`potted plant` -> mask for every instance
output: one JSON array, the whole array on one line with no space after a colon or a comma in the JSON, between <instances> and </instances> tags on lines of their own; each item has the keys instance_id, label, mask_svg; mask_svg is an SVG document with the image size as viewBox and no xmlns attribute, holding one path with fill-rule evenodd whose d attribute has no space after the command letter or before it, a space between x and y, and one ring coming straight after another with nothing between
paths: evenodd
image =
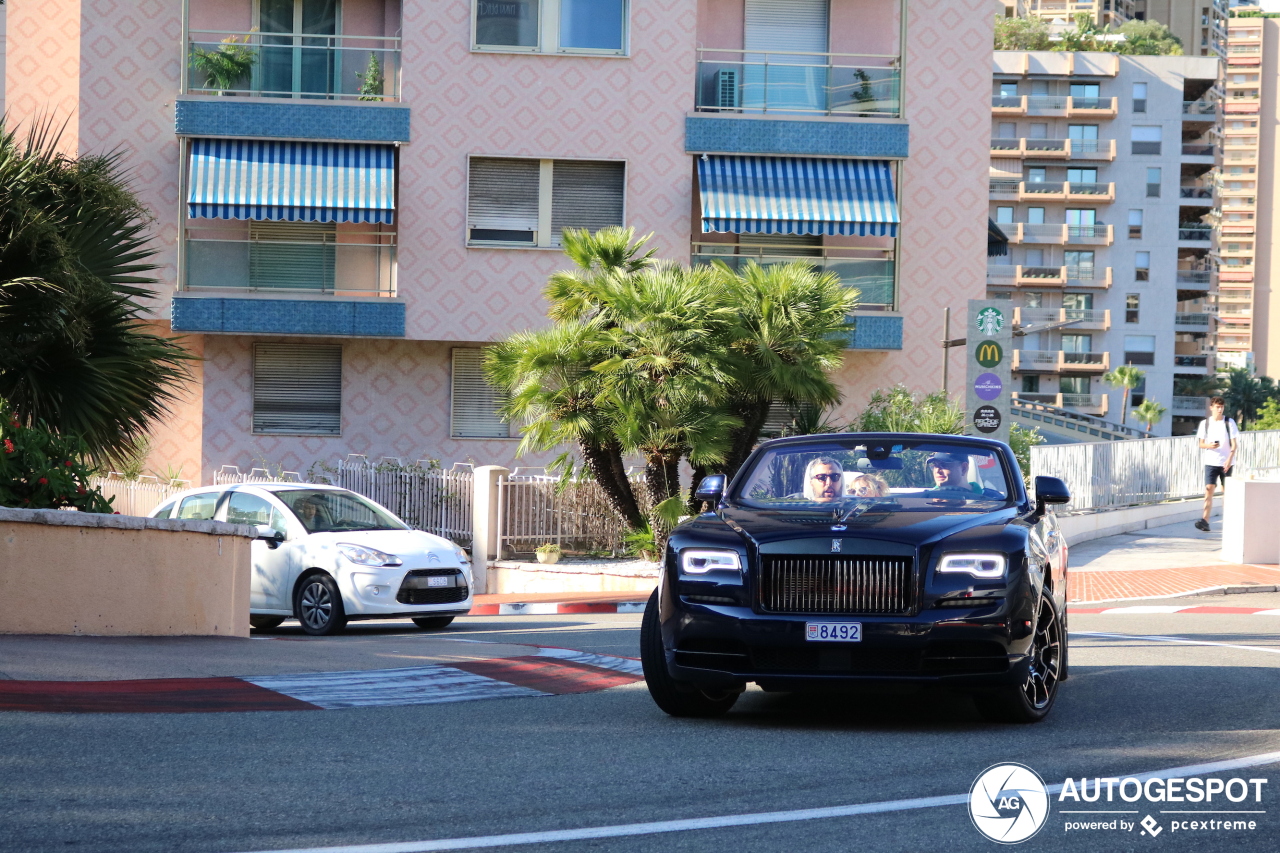
<instances>
[{"instance_id":1,"label":"potted plant","mask_svg":"<svg viewBox=\"0 0 1280 853\"><path fill-rule=\"evenodd\" d=\"M197 71L205 75L207 88L216 89L219 95L223 95L226 91L235 89L240 80L250 73L257 60L257 53L255 48L249 44L251 36L245 35L242 41L233 35L223 39L218 47L212 50L208 50L192 45L191 66Z\"/></svg>"},{"instance_id":2,"label":"potted plant","mask_svg":"<svg viewBox=\"0 0 1280 853\"><path fill-rule=\"evenodd\" d=\"M385 80L379 60L375 53L370 53L369 62L364 73L356 71L356 77L360 80L359 101L383 101L382 97Z\"/></svg>"},{"instance_id":3,"label":"potted plant","mask_svg":"<svg viewBox=\"0 0 1280 853\"><path fill-rule=\"evenodd\" d=\"M559 545L555 543L546 543L536 548L535 551L538 562L545 564L553 564L557 562L561 554L561 549Z\"/></svg>"}]
</instances>

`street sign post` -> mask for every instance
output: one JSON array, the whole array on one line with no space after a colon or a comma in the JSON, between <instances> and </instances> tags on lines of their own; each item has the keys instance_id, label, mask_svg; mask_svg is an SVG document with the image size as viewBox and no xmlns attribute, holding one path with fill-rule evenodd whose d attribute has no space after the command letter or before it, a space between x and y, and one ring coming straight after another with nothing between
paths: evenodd
<instances>
[{"instance_id":1,"label":"street sign post","mask_svg":"<svg viewBox=\"0 0 1280 853\"><path fill-rule=\"evenodd\" d=\"M978 299L969 301L966 334L966 434L995 439L1009 442L1011 387L1011 365L1013 345L1013 304L1008 301Z\"/></svg>"}]
</instances>

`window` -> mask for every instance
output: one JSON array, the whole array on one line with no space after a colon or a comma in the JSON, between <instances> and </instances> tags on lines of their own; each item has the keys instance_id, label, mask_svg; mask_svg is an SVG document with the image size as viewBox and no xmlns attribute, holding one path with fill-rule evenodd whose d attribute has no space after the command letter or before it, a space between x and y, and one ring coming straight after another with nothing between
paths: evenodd
<instances>
[{"instance_id":1,"label":"window","mask_svg":"<svg viewBox=\"0 0 1280 853\"><path fill-rule=\"evenodd\" d=\"M338 28L338 0L259 0L259 24L261 44L258 67L254 72L260 76L263 94L279 97L302 97L307 93L323 95L333 93L339 76L337 50L333 49Z\"/></svg>"},{"instance_id":2,"label":"window","mask_svg":"<svg viewBox=\"0 0 1280 853\"><path fill-rule=\"evenodd\" d=\"M253 404L252 431L256 434L296 434L341 435L342 366L342 345L294 344L255 344L253 355Z\"/></svg>"},{"instance_id":3,"label":"window","mask_svg":"<svg viewBox=\"0 0 1280 853\"><path fill-rule=\"evenodd\" d=\"M1094 279L1094 269L1095 253L1091 251L1065 251L1064 256L1064 264L1067 268L1066 273L1068 279L1090 280Z\"/></svg>"},{"instance_id":4,"label":"window","mask_svg":"<svg viewBox=\"0 0 1280 853\"><path fill-rule=\"evenodd\" d=\"M1026 307L1029 308L1037 308L1036 309L1044 307L1044 296L1043 292L1025 292Z\"/></svg>"},{"instance_id":5,"label":"window","mask_svg":"<svg viewBox=\"0 0 1280 853\"><path fill-rule=\"evenodd\" d=\"M1139 239L1142 237L1143 215L1143 210L1139 209L1133 209L1128 212L1129 239Z\"/></svg>"},{"instance_id":6,"label":"window","mask_svg":"<svg viewBox=\"0 0 1280 853\"><path fill-rule=\"evenodd\" d=\"M1157 155L1161 153L1162 128L1158 126L1132 126L1131 131L1132 154L1138 155L1153 154Z\"/></svg>"},{"instance_id":7,"label":"window","mask_svg":"<svg viewBox=\"0 0 1280 853\"><path fill-rule=\"evenodd\" d=\"M1072 98L1094 99L1098 99L1100 94L1100 88L1098 84L1077 84L1073 83L1070 87L1070 94Z\"/></svg>"},{"instance_id":8,"label":"window","mask_svg":"<svg viewBox=\"0 0 1280 853\"><path fill-rule=\"evenodd\" d=\"M1124 339L1125 357L1125 363L1133 365L1154 365L1155 336L1137 335L1126 335Z\"/></svg>"},{"instance_id":9,"label":"window","mask_svg":"<svg viewBox=\"0 0 1280 853\"><path fill-rule=\"evenodd\" d=\"M1092 335L1086 334L1063 334L1061 337L1063 351L1071 353L1087 353L1092 352Z\"/></svg>"},{"instance_id":10,"label":"window","mask_svg":"<svg viewBox=\"0 0 1280 853\"><path fill-rule=\"evenodd\" d=\"M1024 393L1039 393L1040 389L1040 375L1023 375L1021 379L1021 391Z\"/></svg>"},{"instance_id":11,"label":"window","mask_svg":"<svg viewBox=\"0 0 1280 853\"><path fill-rule=\"evenodd\" d=\"M562 230L567 227L584 228L594 231L607 226L623 224L624 206L625 166L618 162L545 160L473 157L470 161L468 192L468 244L555 247L560 245Z\"/></svg>"},{"instance_id":12,"label":"window","mask_svg":"<svg viewBox=\"0 0 1280 853\"><path fill-rule=\"evenodd\" d=\"M1044 249L1025 249L1025 266L1032 267L1040 267L1044 266Z\"/></svg>"},{"instance_id":13,"label":"window","mask_svg":"<svg viewBox=\"0 0 1280 853\"><path fill-rule=\"evenodd\" d=\"M248 223L249 239L249 286L254 289L279 289L332 292L335 285L336 247L336 223L269 221L252 221Z\"/></svg>"},{"instance_id":14,"label":"window","mask_svg":"<svg viewBox=\"0 0 1280 853\"><path fill-rule=\"evenodd\" d=\"M1012 139L1017 138L1016 123L1010 122L1000 122L998 128L998 138L1003 139Z\"/></svg>"},{"instance_id":15,"label":"window","mask_svg":"<svg viewBox=\"0 0 1280 853\"><path fill-rule=\"evenodd\" d=\"M1148 84L1145 82L1137 82L1133 84L1133 96L1132 111L1136 113L1145 113L1148 90Z\"/></svg>"},{"instance_id":16,"label":"window","mask_svg":"<svg viewBox=\"0 0 1280 853\"><path fill-rule=\"evenodd\" d=\"M1087 293L1064 293L1062 299L1063 308L1069 312L1078 311L1093 310L1093 294ZM1072 315L1068 312L1068 319L1073 319Z\"/></svg>"},{"instance_id":17,"label":"window","mask_svg":"<svg viewBox=\"0 0 1280 853\"><path fill-rule=\"evenodd\" d=\"M220 492L206 492L185 497L179 506L176 519L209 520L214 517Z\"/></svg>"},{"instance_id":18,"label":"window","mask_svg":"<svg viewBox=\"0 0 1280 853\"><path fill-rule=\"evenodd\" d=\"M1067 181L1074 184L1097 183L1097 168L1069 168L1067 171Z\"/></svg>"},{"instance_id":19,"label":"window","mask_svg":"<svg viewBox=\"0 0 1280 853\"><path fill-rule=\"evenodd\" d=\"M1126 294L1125 307L1125 322L1135 324L1140 322L1139 316L1140 306L1140 294Z\"/></svg>"},{"instance_id":20,"label":"window","mask_svg":"<svg viewBox=\"0 0 1280 853\"><path fill-rule=\"evenodd\" d=\"M1146 251L1140 251L1135 254L1135 281L1149 281L1150 256L1150 252Z\"/></svg>"},{"instance_id":21,"label":"window","mask_svg":"<svg viewBox=\"0 0 1280 853\"><path fill-rule=\"evenodd\" d=\"M1061 376L1059 379L1059 393L1066 395L1086 395L1090 393L1090 377L1086 376Z\"/></svg>"},{"instance_id":22,"label":"window","mask_svg":"<svg viewBox=\"0 0 1280 853\"><path fill-rule=\"evenodd\" d=\"M287 526L282 514L261 497L249 493L236 491L231 493L228 503L226 522L250 525L266 525L281 533L287 533Z\"/></svg>"},{"instance_id":23,"label":"window","mask_svg":"<svg viewBox=\"0 0 1280 853\"><path fill-rule=\"evenodd\" d=\"M1028 136L1033 139L1048 139L1048 123L1031 123Z\"/></svg>"},{"instance_id":24,"label":"window","mask_svg":"<svg viewBox=\"0 0 1280 853\"><path fill-rule=\"evenodd\" d=\"M1029 183L1041 183L1046 181L1046 169L1043 167L1028 167L1026 171L1026 181Z\"/></svg>"},{"instance_id":25,"label":"window","mask_svg":"<svg viewBox=\"0 0 1280 853\"><path fill-rule=\"evenodd\" d=\"M1098 140L1098 125L1068 125L1068 138L1072 140Z\"/></svg>"},{"instance_id":26,"label":"window","mask_svg":"<svg viewBox=\"0 0 1280 853\"><path fill-rule=\"evenodd\" d=\"M1027 210L1027 224L1044 224L1045 220L1045 208L1041 207L1029 207Z\"/></svg>"},{"instance_id":27,"label":"window","mask_svg":"<svg viewBox=\"0 0 1280 853\"><path fill-rule=\"evenodd\" d=\"M1161 167L1147 167L1146 197L1160 197L1161 171Z\"/></svg>"},{"instance_id":28,"label":"window","mask_svg":"<svg viewBox=\"0 0 1280 853\"><path fill-rule=\"evenodd\" d=\"M996 212L996 222L999 224L1012 224L1014 221L1014 208L1011 206L999 206Z\"/></svg>"},{"instance_id":29,"label":"window","mask_svg":"<svg viewBox=\"0 0 1280 853\"><path fill-rule=\"evenodd\" d=\"M626 53L628 6L627 0L474 0L474 49L558 53L618 54Z\"/></svg>"},{"instance_id":30,"label":"window","mask_svg":"<svg viewBox=\"0 0 1280 853\"><path fill-rule=\"evenodd\" d=\"M1005 98L1014 98L1019 97L1016 82L1002 82L999 84L1000 90L1000 97Z\"/></svg>"},{"instance_id":31,"label":"window","mask_svg":"<svg viewBox=\"0 0 1280 853\"><path fill-rule=\"evenodd\" d=\"M505 398L502 392L488 383L483 371L484 350L480 348L454 348L452 352L451 381L451 436L462 438L511 438L511 427L497 413Z\"/></svg>"}]
</instances>

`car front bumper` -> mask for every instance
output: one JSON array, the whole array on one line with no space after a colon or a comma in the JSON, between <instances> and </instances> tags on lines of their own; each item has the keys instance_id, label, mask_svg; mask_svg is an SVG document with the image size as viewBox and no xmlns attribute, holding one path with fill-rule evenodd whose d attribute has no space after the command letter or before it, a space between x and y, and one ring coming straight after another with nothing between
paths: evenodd
<instances>
[{"instance_id":1,"label":"car front bumper","mask_svg":"<svg viewBox=\"0 0 1280 853\"><path fill-rule=\"evenodd\" d=\"M710 687L754 681L770 689L792 689L862 683L933 683L960 690L978 690L1021 683L1026 677L1031 631L1016 615L1021 612L1016 603L965 612L927 610L913 616L870 616L802 614L763 614L744 606L695 603L665 595L661 612L663 638L669 672L676 679ZM859 622L862 628L861 642L814 642L805 639L805 622Z\"/></svg>"}]
</instances>

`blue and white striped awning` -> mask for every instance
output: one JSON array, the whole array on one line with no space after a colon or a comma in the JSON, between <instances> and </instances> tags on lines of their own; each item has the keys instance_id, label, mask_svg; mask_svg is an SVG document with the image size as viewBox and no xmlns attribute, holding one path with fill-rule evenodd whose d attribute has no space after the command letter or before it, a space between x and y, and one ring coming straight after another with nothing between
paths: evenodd
<instances>
[{"instance_id":1,"label":"blue and white striped awning","mask_svg":"<svg viewBox=\"0 0 1280 853\"><path fill-rule=\"evenodd\" d=\"M703 232L896 236L899 217L889 161L751 156L704 155L698 162Z\"/></svg>"},{"instance_id":2,"label":"blue and white striped awning","mask_svg":"<svg viewBox=\"0 0 1280 853\"><path fill-rule=\"evenodd\" d=\"M191 151L188 204L188 216L195 218L321 222L359 222L390 223L394 222L395 192L395 155L394 146L339 143L282 142L221 139L193 139Z\"/></svg>"}]
</instances>

